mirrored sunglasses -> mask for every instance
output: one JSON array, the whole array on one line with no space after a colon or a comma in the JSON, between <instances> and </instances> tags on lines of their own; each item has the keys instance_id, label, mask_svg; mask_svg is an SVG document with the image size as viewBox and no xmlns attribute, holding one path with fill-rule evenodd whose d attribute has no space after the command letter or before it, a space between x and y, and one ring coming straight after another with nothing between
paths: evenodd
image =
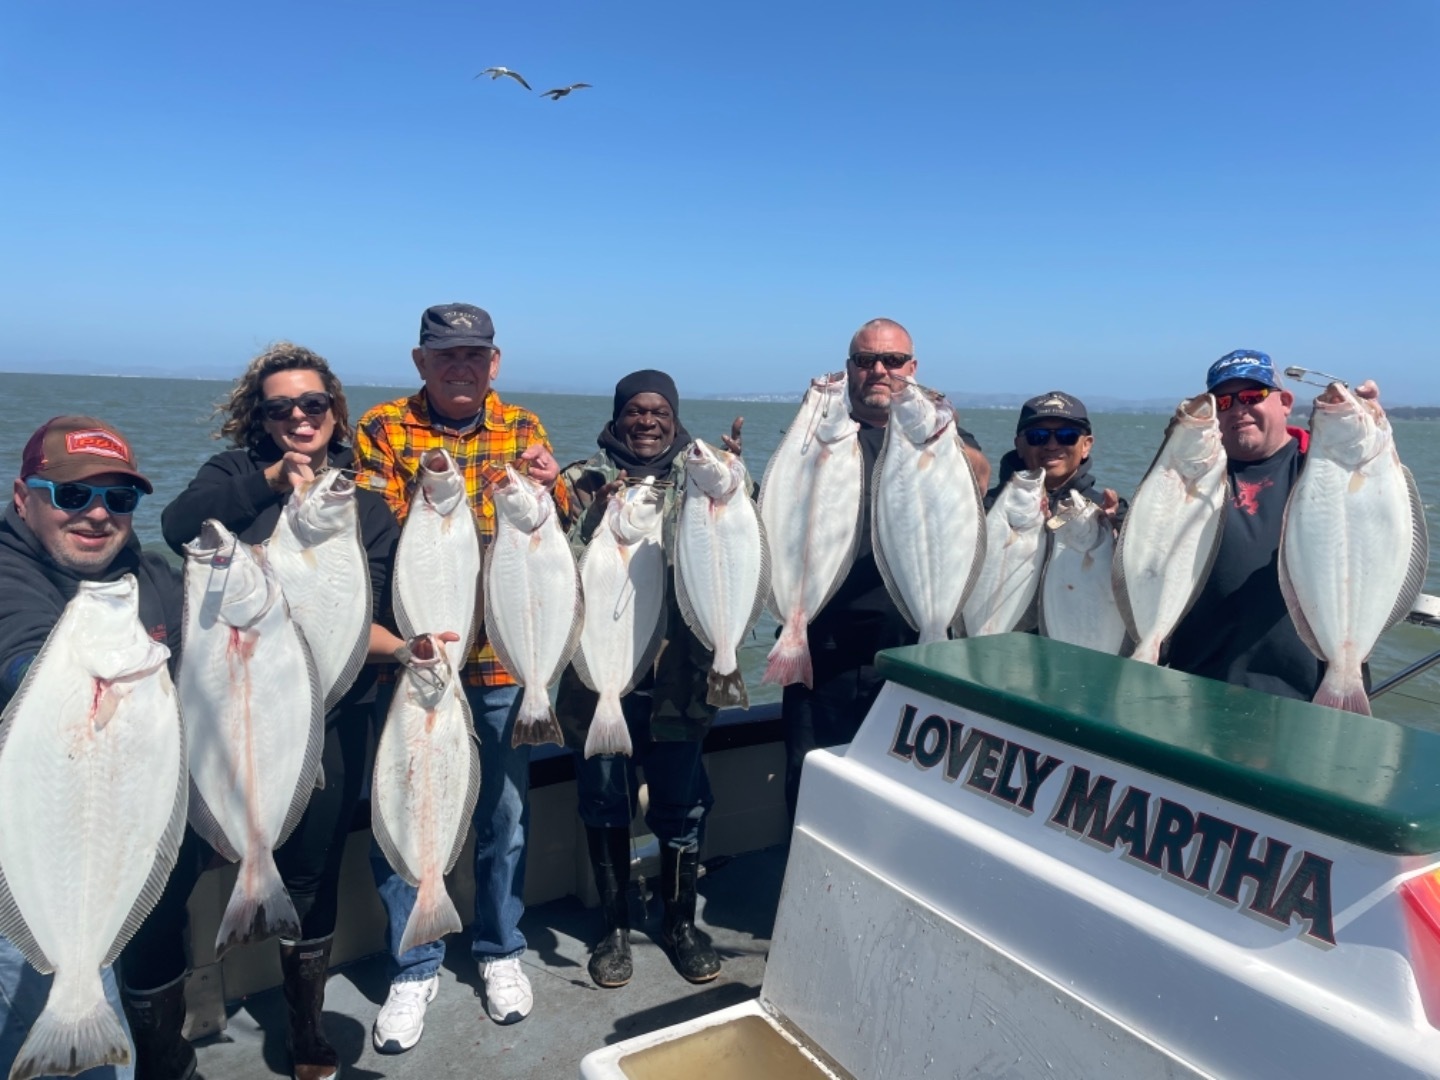
<instances>
[{"instance_id":1,"label":"mirrored sunglasses","mask_svg":"<svg viewBox=\"0 0 1440 1080\"><path fill-rule=\"evenodd\" d=\"M1031 427L1024 430L1023 435L1028 445L1032 447L1041 447L1047 445L1052 436L1059 445L1065 447L1074 447L1086 432L1076 427L1067 427L1056 429L1040 427Z\"/></svg>"},{"instance_id":2,"label":"mirrored sunglasses","mask_svg":"<svg viewBox=\"0 0 1440 1080\"><path fill-rule=\"evenodd\" d=\"M1215 395L1217 410L1221 412L1227 411L1237 403L1249 407L1253 407L1266 400L1272 392L1272 387L1260 387L1241 390L1237 392L1220 394Z\"/></svg>"}]
</instances>

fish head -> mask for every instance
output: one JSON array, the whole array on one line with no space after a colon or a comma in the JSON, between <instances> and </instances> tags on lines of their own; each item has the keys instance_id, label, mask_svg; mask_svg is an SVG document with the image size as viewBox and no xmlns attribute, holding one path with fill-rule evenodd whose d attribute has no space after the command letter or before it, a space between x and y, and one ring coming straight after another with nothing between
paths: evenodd
<instances>
[{"instance_id":1,"label":"fish head","mask_svg":"<svg viewBox=\"0 0 1440 1080\"><path fill-rule=\"evenodd\" d=\"M850 415L848 388L848 380L844 372L828 374L812 380L807 397L813 399L808 415L816 437L822 444L833 444L858 433L859 425Z\"/></svg>"},{"instance_id":2,"label":"fish head","mask_svg":"<svg viewBox=\"0 0 1440 1080\"><path fill-rule=\"evenodd\" d=\"M888 423L899 431L907 440L916 445L924 445L941 433L955 418L953 407L940 395L930 392L913 380L903 379L900 388L891 393Z\"/></svg>"},{"instance_id":3,"label":"fish head","mask_svg":"<svg viewBox=\"0 0 1440 1080\"><path fill-rule=\"evenodd\" d=\"M140 621L138 584L134 575L126 574L113 582L81 581L65 612L74 617L72 626L78 658L91 677L109 682L138 678L156 671L168 661L171 652L164 643L152 639Z\"/></svg>"},{"instance_id":4,"label":"fish head","mask_svg":"<svg viewBox=\"0 0 1440 1080\"><path fill-rule=\"evenodd\" d=\"M1076 491L1071 490L1058 506L1056 513L1046 524L1055 531L1060 542L1067 546L1087 550L1093 547L1102 523L1102 514L1099 506Z\"/></svg>"},{"instance_id":5,"label":"fish head","mask_svg":"<svg viewBox=\"0 0 1440 1080\"><path fill-rule=\"evenodd\" d=\"M241 541L218 521L211 519L202 524L200 537L185 546L187 594L197 588L204 596L204 603L219 621L238 629L247 628L266 614L280 596L280 587L273 572L263 560L263 553Z\"/></svg>"},{"instance_id":6,"label":"fish head","mask_svg":"<svg viewBox=\"0 0 1440 1080\"><path fill-rule=\"evenodd\" d=\"M1015 472L1011 475L1000 495L997 505L1013 529L1024 531L1038 529L1048 517L1048 499L1044 487L1045 471L1039 469Z\"/></svg>"},{"instance_id":7,"label":"fish head","mask_svg":"<svg viewBox=\"0 0 1440 1080\"><path fill-rule=\"evenodd\" d=\"M544 486L519 472L513 465L506 463L503 477L493 486L492 495L497 516L522 532L531 533L541 527L554 513L554 504Z\"/></svg>"},{"instance_id":8,"label":"fish head","mask_svg":"<svg viewBox=\"0 0 1440 1080\"><path fill-rule=\"evenodd\" d=\"M464 479L450 454L442 448L424 452L421 457L418 472L418 483L414 497L414 501L426 504L442 517L448 516L465 502L467 494Z\"/></svg>"},{"instance_id":9,"label":"fish head","mask_svg":"<svg viewBox=\"0 0 1440 1080\"><path fill-rule=\"evenodd\" d=\"M295 490L285 504L284 511L292 531L307 544L313 544L353 526L356 485L352 476L333 468L326 471L303 491Z\"/></svg>"},{"instance_id":10,"label":"fish head","mask_svg":"<svg viewBox=\"0 0 1440 1080\"><path fill-rule=\"evenodd\" d=\"M717 499L728 497L742 482L744 467L737 456L727 451L718 451L700 439L695 439L685 454L685 466L686 483L708 497Z\"/></svg>"},{"instance_id":11,"label":"fish head","mask_svg":"<svg viewBox=\"0 0 1440 1080\"><path fill-rule=\"evenodd\" d=\"M1165 441L1161 450L1166 466L1191 480L1203 475L1225 459L1214 395L1205 393L1179 403L1166 431Z\"/></svg>"},{"instance_id":12,"label":"fish head","mask_svg":"<svg viewBox=\"0 0 1440 1080\"><path fill-rule=\"evenodd\" d=\"M412 700L423 707L432 708L450 689L453 679L453 671L447 657L444 645L435 634L416 635L406 643L411 656L405 665L405 683Z\"/></svg>"},{"instance_id":13,"label":"fish head","mask_svg":"<svg viewBox=\"0 0 1440 1080\"><path fill-rule=\"evenodd\" d=\"M1335 462L1343 467L1358 468L1390 448L1394 440L1388 420L1377 401L1359 397L1343 383L1333 382L1315 399L1310 422L1312 440L1309 453Z\"/></svg>"},{"instance_id":14,"label":"fish head","mask_svg":"<svg viewBox=\"0 0 1440 1080\"><path fill-rule=\"evenodd\" d=\"M609 527L621 544L632 545L648 537L659 537L662 530L664 511L664 493L655 488L651 477L646 477L643 483L627 487L611 496L606 515Z\"/></svg>"}]
</instances>

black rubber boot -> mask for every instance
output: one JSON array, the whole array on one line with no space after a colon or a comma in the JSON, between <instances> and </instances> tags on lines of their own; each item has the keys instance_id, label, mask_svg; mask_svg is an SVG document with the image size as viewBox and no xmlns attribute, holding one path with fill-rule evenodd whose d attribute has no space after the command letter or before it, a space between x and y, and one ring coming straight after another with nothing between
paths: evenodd
<instances>
[{"instance_id":1,"label":"black rubber boot","mask_svg":"<svg viewBox=\"0 0 1440 1080\"><path fill-rule=\"evenodd\" d=\"M698 868L698 848L686 852L665 845L662 849L663 944L670 949L676 969L686 980L695 983L709 982L719 975L721 963L707 936L694 925Z\"/></svg>"},{"instance_id":2,"label":"black rubber boot","mask_svg":"<svg viewBox=\"0 0 1440 1080\"><path fill-rule=\"evenodd\" d=\"M586 826L590 861L600 899L600 908L605 924L605 934L592 952L588 966L590 977L599 987L614 988L627 984L632 979L633 969L629 937L630 927L628 893L630 875L629 828L603 828Z\"/></svg>"},{"instance_id":3,"label":"black rubber boot","mask_svg":"<svg viewBox=\"0 0 1440 1080\"><path fill-rule=\"evenodd\" d=\"M339 1057L324 1035L322 1018L325 987L333 936L300 942L280 941L280 956L283 975L283 989L289 1012L289 1033L287 1043L291 1054L293 1080L328 1080L339 1075Z\"/></svg>"},{"instance_id":4,"label":"black rubber boot","mask_svg":"<svg viewBox=\"0 0 1440 1080\"><path fill-rule=\"evenodd\" d=\"M184 993L187 973L160 987L148 990L135 990L125 987L122 991L122 1000L135 1044L135 1073L137 1080L190 1080L196 1075L197 1061L194 1050L182 1035L186 1012Z\"/></svg>"}]
</instances>

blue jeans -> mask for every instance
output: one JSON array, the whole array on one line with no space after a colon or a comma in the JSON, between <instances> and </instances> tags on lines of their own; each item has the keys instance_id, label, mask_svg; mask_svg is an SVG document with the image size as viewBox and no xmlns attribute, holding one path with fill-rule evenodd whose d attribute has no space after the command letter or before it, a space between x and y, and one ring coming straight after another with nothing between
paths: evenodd
<instances>
[{"instance_id":1,"label":"blue jeans","mask_svg":"<svg viewBox=\"0 0 1440 1080\"><path fill-rule=\"evenodd\" d=\"M53 977L39 974L28 964L23 955L8 939L0 935L0 1076L7 1076L33 1023L43 1009ZM80 1080L134 1080L134 1066L105 1066L87 1070L79 1074ZM128 1038L130 1031L122 1009L118 986L113 970L107 967L101 972L107 998L120 1017Z\"/></svg>"},{"instance_id":2,"label":"blue jeans","mask_svg":"<svg viewBox=\"0 0 1440 1080\"><path fill-rule=\"evenodd\" d=\"M465 691L480 744L481 784L473 819L475 830L475 907L472 954L479 963L522 955L527 943L518 926L524 910L523 896L529 814L528 799L530 746L510 747L519 700L519 687L466 687ZM392 870L377 846L372 843L371 864L380 898L387 911L387 945L397 965L393 981L425 981L437 972L446 953L443 940L414 947L401 955L396 952L418 892Z\"/></svg>"},{"instance_id":3,"label":"blue jeans","mask_svg":"<svg viewBox=\"0 0 1440 1080\"><path fill-rule=\"evenodd\" d=\"M585 826L628 829L637 808L636 766L643 767L649 790L649 805L645 821L660 844L680 850L698 849L703 821L714 802L704 765L702 741L655 741L650 738L648 719L651 702L648 695L633 693L621 701L634 748L632 755L597 755L586 759L581 751L574 753L579 814Z\"/></svg>"}]
</instances>

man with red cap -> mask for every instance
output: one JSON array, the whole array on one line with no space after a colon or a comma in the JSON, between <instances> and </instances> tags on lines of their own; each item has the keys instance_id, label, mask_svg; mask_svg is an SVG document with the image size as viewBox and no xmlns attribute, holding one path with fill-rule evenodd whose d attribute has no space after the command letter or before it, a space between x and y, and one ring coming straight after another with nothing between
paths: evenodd
<instances>
[{"instance_id":1,"label":"man with red cap","mask_svg":"<svg viewBox=\"0 0 1440 1080\"><path fill-rule=\"evenodd\" d=\"M10 504L0 519L0 643L0 709L9 703L81 581L112 581L131 573L138 581L141 620L152 637L170 647L172 659L179 655L184 593L179 573L160 554L143 554L133 532L133 514L141 498L153 489L140 471L130 444L112 425L90 417L61 415L42 425L27 442ZM46 1002L51 977L34 971L11 942L0 937L0 1073L7 1074L27 1033ZM155 1043L154 1024L171 1024L177 1037L185 1015L183 997L166 1002L162 994L139 1016L127 1006L142 1076L193 1076L194 1052L177 1069L147 1070L146 1050ZM131 1080L133 1068L104 1067L83 1073L94 1080ZM121 1000L112 971L103 972L107 995L117 1007Z\"/></svg>"}]
</instances>

